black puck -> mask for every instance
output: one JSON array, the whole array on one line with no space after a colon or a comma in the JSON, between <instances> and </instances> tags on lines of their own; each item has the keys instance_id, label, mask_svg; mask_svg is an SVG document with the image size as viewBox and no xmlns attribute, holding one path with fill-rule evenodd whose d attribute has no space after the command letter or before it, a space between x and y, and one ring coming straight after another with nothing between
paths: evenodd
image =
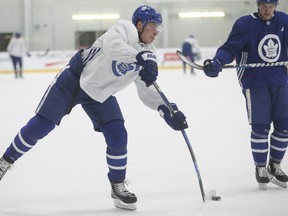
<instances>
[{"instance_id":1,"label":"black puck","mask_svg":"<svg viewBox=\"0 0 288 216\"><path fill-rule=\"evenodd\" d=\"M222 199L220 198L222 197L218 196L215 195L211 197L213 201L220 201Z\"/></svg>"}]
</instances>

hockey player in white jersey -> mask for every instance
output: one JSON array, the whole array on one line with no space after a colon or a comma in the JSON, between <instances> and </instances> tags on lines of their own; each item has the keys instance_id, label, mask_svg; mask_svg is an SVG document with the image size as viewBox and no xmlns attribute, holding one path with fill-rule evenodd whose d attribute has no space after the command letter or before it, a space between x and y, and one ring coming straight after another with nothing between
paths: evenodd
<instances>
[{"instance_id":1,"label":"hockey player in white jersey","mask_svg":"<svg viewBox=\"0 0 288 216\"><path fill-rule=\"evenodd\" d=\"M30 58L30 54L27 49L26 46L24 39L21 37L21 33L17 32L16 32L9 42L9 43L7 47L7 52L8 52L12 62L15 75L15 78L23 78L23 59L24 55L26 55Z\"/></svg>"},{"instance_id":2,"label":"hockey player in white jersey","mask_svg":"<svg viewBox=\"0 0 288 216\"><path fill-rule=\"evenodd\" d=\"M172 115L152 84L157 80L158 68L155 54L155 49L152 43L161 30L162 18L159 12L149 6L143 5L136 9L132 18L132 22L125 20L120 20L98 39L94 43L90 48L78 51L71 59L68 64L55 78L45 93L36 110L36 115L30 119L26 125L20 130L0 160L0 181L15 161L35 146L36 142L44 137L58 125L63 117L70 112L75 105L80 103L91 120L95 130L103 133L107 144L106 157L109 170L108 177L111 184L111 195L114 200L114 206L121 208L135 211L137 199L136 195L128 191L125 186L127 159L127 132L124 125L124 120L116 98L114 94L123 89L134 81L140 98L144 104L154 110L159 111L169 126L176 130L181 130L188 127L183 113L179 111Z\"/></svg>"}]
</instances>

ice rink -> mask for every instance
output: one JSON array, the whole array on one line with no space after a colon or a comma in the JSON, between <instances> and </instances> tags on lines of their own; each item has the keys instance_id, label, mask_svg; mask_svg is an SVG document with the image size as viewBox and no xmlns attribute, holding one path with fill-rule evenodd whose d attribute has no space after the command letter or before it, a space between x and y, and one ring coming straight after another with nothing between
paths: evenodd
<instances>
[{"instance_id":1,"label":"ice rink","mask_svg":"<svg viewBox=\"0 0 288 216\"><path fill-rule=\"evenodd\" d=\"M159 216L256 216L287 215L288 190L270 184L267 191L259 190L254 175L254 168L250 146L250 128L247 122L244 98L237 80L235 71L230 69L222 72L219 78L214 79L205 77L199 70L196 75L183 74L181 70L161 70L157 82L170 101L175 102L187 117L189 127L186 131L197 159L206 193L214 188L223 200L202 202L198 181L191 157L181 133L171 130L157 113L144 106L138 98L135 85L132 84L120 93L116 95L118 99L124 115L129 138L128 151L129 151L127 177L133 183L127 188L138 196L138 210L131 212L114 208L110 193L105 155L105 143L102 134L93 131L92 124L80 106L75 107L70 114L63 119L60 125L23 157L18 160L13 170L9 171L0 183L0 216L112 216L116 215ZM0 155L4 152L18 131L32 116L44 92L56 74L52 73L33 73L24 75L24 79L15 80L13 74L0 74L0 93L1 97L0 116ZM282 164L283 171L288 172L288 154Z\"/></svg>"}]
</instances>

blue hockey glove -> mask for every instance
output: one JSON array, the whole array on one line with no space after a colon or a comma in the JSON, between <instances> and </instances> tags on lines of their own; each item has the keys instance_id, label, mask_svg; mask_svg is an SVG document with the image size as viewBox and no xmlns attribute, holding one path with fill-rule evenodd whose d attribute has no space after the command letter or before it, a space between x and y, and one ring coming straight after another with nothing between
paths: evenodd
<instances>
[{"instance_id":1,"label":"blue hockey glove","mask_svg":"<svg viewBox=\"0 0 288 216\"><path fill-rule=\"evenodd\" d=\"M137 63L139 65L143 67L141 71L140 69L139 75L141 78L145 83L147 87L151 85L156 81L158 74L158 67L156 57L152 52L148 51L141 51L143 52L139 52L136 57Z\"/></svg>"},{"instance_id":2,"label":"blue hockey glove","mask_svg":"<svg viewBox=\"0 0 288 216\"><path fill-rule=\"evenodd\" d=\"M214 59L206 59L203 64L204 66L204 73L207 75L205 76L212 77L217 77L222 70L222 66L220 61L216 58L212 58Z\"/></svg>"},{"instance_id":3,"label":"blue hockey glove","mask_svg":"<svg viewBox=\"0 0 288 216\"><path fill-rule=\"evenodd\" d=\"M160 112L161 117L163 117L165 121L172 129L177 130L182 130L188 128L188 124L187 124L185 115L180 111L178 111L177 105L173 103L170 104L175 112L174 114L171 113L169 109L169 108L164 105L160 105L158 108L159 114Z\"/></svg>"}]
</instances>

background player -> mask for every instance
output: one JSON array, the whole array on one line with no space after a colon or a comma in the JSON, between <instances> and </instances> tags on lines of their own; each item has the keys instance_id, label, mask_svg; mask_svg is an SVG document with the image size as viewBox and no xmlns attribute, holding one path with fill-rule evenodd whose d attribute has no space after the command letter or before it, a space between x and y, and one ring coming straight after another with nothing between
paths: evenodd
<instances>
[{"instance_id":1,"label":"background player","mask_svg":"<svg viewBox=\"0 0 288 216\"><path fill-rule=\"evenodd\" d=\"M183 55L184 55L189 59L194 62L195 61L200 59L201 57L201 53L199 44L198 40L193 36L195 35L189 35L184 41L182 45L182 51ZM183 60L183 69L184 75L186 72L186 64ZM191 74L195 74L193 67L190 67Z\"/></svg>"},{"instance_id":2,"label":"background player","mask_svg":"<svg viewBox=\"0 0 288 216\"><path fill-rule=\"evenodd\" d=\"M21 33L17 32L11 39L7 47L7 50L10 56L12 62L15 75L15 78L23 78L23 57L26 53L30 58L30 55L28 51L27 50L24 40L21 36Z\"/></svg>"},{"instance_id":3,"label":"background player","mask_svg":"<svg viewBox=\"0 0 288 216\"><path fill-rule=\"evenodd\" d=\"M287 187L288 176L281 169L280 164L283 158L287 148L288 138L288 97L287 74L287 68L283 66L281 67L245 68L237 68L237 73L246 101L246 105L249 122L251 126L251 148L256 169L256 179L262 189L267 189L267 184L271 181L275 181L283 187ZM288 17L285 13L276 11L278 4L278 0L256 0L258 12L240 18L235 22L231 32L226 42L217 51L215 58L204 60L204 71L208 77L217 77L221 70L221 66L230 63L236 58L236 63L265 63L281 61L287 61L288 33ZM272 122L274 129L271 135L269 135L270 127ZM268 153L269 159L268 167L266 169Z\"/></svg>"}]
</instances>

